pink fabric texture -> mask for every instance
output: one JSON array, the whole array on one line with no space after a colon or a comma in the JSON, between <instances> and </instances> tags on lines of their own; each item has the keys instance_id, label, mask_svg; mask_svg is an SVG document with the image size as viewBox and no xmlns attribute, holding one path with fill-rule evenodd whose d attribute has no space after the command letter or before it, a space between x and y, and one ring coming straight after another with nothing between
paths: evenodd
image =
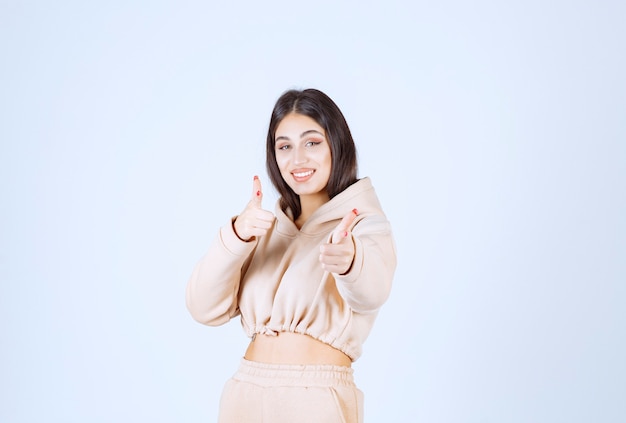
<instances>
[{"instance_id":1,"label":"pink fabric texture","mask_svg":"<svg viewBox=\"0 0 626 423\"><path fill-rule=\"evenodd\" d=\"M253 362L242 359L240 367L234 376L225 385L220 404L219 423L280 423L284 422L313 423L363 423L363 393L355 386L352 368L332 365L278 365Z\"/></svg>"}]
</instances>

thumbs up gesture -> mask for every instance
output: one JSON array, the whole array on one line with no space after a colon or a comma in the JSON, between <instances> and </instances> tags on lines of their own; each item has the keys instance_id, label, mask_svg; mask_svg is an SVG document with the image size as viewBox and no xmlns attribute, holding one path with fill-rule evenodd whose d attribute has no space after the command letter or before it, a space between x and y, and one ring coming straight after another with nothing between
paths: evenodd
<instances>
[{"instance_id":1,"label":"thumbs up gesture","mask_svg":"<svg viewBox=\"0 0 626 423\"><path fill-rule=\"evenodd\" d=\"M338 274L346 274L351 268L355 253L355 247L349 229L358 214L358 210L354 209L344 217L332 234L331 242L321 246L319 259L322 266L326 271Z\"/></svg>"},{"instance_id":2,"label":"thumbs up gesture","mask_svg":"<svg viewBox=\"0 0 626 423\"><path fill-rule=\"evenodd\" d=\"M252 197L243 211L236 219L233 225L235 231L238 237L245 241L249 241L256 237L261 236L267 233L268 229L272 226L274 219L274 214L262 208L262 192L261 183L258 176L254 176L253 185Z\"/></svg>"}]
</instances>

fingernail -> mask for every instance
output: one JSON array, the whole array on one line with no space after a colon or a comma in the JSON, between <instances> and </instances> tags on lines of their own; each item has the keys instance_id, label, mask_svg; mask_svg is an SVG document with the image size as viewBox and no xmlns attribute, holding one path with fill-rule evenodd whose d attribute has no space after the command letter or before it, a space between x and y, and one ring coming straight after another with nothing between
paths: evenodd
<instances>
[{"instance_id":1,"label":"fingernail","mask_svg":"<svg viewBox=\"0 0 626 423\"><path fill-rule=\"evenodd\" d=\"M348 232L346 231L343 232L343 237L347 237L348 236Z\"/></svg>"},{"instance_id":2,"label":"fingernail","mask_svg":"<svg viewBox=\"0 0 626 423\"><path fill-rule=\"evenodd\" d=\"M358 215L359 214L357 209L356 208L351 211L356 215Z\"/></svg>"},{"instance_id":3,"label":"fingernail","mask_svg":"<svg viewBox=\"0 0 626 423\"><path fill-rule=\"evenodd\" d=\"M254 177L254 180L258 180L259 178L256 174Z\"/></svg>"},{"instance_id":4,"label":"fingernail","mask_svg":"<svg viewBox=\"0 0 626 423\"><path fill-rule=\"evenodd\" d=\"M261 196L261 192L259 189L256 193L256 196Z\"/></svg>"}]
</instances>

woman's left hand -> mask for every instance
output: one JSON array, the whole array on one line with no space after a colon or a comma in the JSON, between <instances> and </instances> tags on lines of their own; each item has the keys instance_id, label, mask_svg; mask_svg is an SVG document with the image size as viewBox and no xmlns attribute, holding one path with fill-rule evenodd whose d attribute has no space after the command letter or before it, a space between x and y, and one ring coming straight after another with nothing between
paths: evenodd
<instances>
[{"instance_id":1,"label":"woman's left hand","mask_svg":"<svg viewBox=\"0 0 626 423\"><path fill-rule=\"evenodd\" d=\"M346 274L351 268L354 258L355 252L355 248L350 231L350 227L358 214L358 210L354 209L344 217L332 235L331 242L320 246L320 255L319 259L322 266L326 271L341 275Z\"/></svg>"}]
</instances>

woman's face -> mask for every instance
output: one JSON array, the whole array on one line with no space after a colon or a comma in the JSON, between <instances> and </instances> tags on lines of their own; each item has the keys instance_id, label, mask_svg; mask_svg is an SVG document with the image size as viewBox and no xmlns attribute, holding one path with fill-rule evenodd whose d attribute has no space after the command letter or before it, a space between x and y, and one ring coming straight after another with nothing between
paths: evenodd
<instances>
[{"instance_id":1,"label":"woman's face","mask_svg":"<svg viewBox=\"0 0 626 423\"><path fill-rule=\"evenodd\" d=\"M330 177L331 167L331 150L324 129L314 120L307 116L295 113L289 113L278 125L275 134L275 144L277 164L283 178L293 191L300 196L317 195L323 195L327 197L326 188Z\"/></svg>"}]
</instances>

